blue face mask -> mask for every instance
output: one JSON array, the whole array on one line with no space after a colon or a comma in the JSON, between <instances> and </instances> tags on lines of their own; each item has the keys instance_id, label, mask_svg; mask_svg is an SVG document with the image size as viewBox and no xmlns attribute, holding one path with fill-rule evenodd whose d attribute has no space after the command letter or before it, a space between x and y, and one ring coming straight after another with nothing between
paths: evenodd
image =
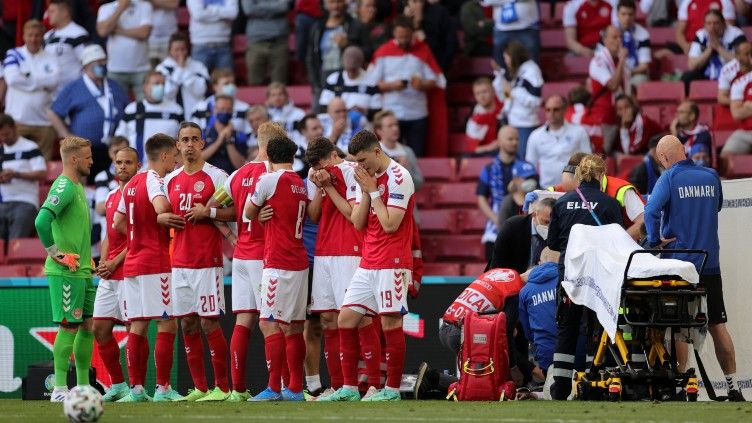
<instances>
[{"instance_id":1,"label":"blue face mask","mask_svg":"<svg viewBox=\"0 0 752 423\"><path fill-rule=\"evenodd\" d=\"M707 160L703 159L696 159L698 160L694 160L694 164L697 166L705 167L709 167L709 164Z\"/></svg>"},{"instance_id":2,"label":"blue face mask","mask_svg":"<svg viewBox=\"0 0 752 423\"><path fill-rule=\"evenodd\" d=\"M165 86L162 84L156 84L151 86L150 95L155 102L160 103L164 98L165 90Z\"/></svg>"},{"instance_id":3,"label":"blue face mask","mask_svg":"<svg viewBox=\"0 0 752 423\"><path fill-rule=\"evenodd\" d=\"M223 86L222 90L222 94L233 97L235 96L237 89L237 87L233 84L228 84Z\"/></svg>"},{"instance_id":4,"label":"blue face mask","mask_svg":"<svg viewBox=\"0 0 752 423\"><path fill-rule=\"evenodd\" d=\"M230 121L232 117L232 113L230 112L219 112L217 113L216 114L216 120L222 124L226 124Z\"/></svg>"},{"instance_id":5,"label":"blue face mask","mask_svg":"<svg viewBox=\"0 0 752 423\"><path fill-rule=\"evenodd\" d=\"M93 66L92 71L96 77L101 78L102 78L106 77L107 73L107 69L106 65L102 64L97 64Z\"/></svg>"}]
</instances>

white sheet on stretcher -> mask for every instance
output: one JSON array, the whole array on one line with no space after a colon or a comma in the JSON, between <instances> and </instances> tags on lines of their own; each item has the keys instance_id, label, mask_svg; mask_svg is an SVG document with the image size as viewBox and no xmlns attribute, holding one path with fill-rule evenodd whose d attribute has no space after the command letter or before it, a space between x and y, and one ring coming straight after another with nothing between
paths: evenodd
<instances>
[{"instance_id":1,"label":"white sheet on stretcher","mask_svg":"<svg viewBox=\"0 0 752 423\"><path fill-rule=\"evenodd\" d=\"M566 249L565 266L565 276L562 285L570 298L576 304L585 306L596 312L599 321L613 341L617 328L620 299L625 270L629 256L633 251L642 249L619 224L612 224L601 226L592 226L577 224L572 227ZM664 275L675 275L695 285L699 282L699 275L691 262L673 259L661 259L652 255L643 253L634 255L628 274L628 278L647 278Z\"/></svg>"}]
</instances>

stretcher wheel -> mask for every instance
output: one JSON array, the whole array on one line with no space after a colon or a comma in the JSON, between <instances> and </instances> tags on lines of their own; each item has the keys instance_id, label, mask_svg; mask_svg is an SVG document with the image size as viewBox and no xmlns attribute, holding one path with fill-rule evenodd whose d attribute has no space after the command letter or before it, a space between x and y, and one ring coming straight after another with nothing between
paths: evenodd
<instances>
[{"instance_id":1,"label":"stretcher wheel","mask_svg":"<svg viewBox=\"0 0 752 423\"><path fill-rule=\"evenodd\" d=\"M620 392L616 393L612 392L609 392L608 396L608 400L611 402L616 402L620 401L621 397L621 393Z\"/></svg>"},{"instance_id":2,"label":"stretcher wheel","mask_svg":"<svg viewBox=\"0 0 752 423\"><path fill-rule=\"evenodd\" d=\"M587 395L588 389L586 382L581 381L576 383L575 390L576 388L576 394L575 398L582 401L587 400Z\"/></svg>"},{"instance_id":3,"label":"stretcher wheel","mask_svg":"<svg viewBox=\"0 0 752 423\"><path fill-rule=\"evenodd\" d=\"M696 393L687 393L686 396L688 402L697 402L698 398L698 394Z\"/></svg>"}]
</instances>

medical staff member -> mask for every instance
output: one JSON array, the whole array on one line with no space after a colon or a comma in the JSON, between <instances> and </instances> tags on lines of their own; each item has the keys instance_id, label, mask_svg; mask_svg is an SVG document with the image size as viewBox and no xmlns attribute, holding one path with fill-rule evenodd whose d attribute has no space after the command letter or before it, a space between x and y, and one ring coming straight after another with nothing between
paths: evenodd
<instances>
[{"instance_id":1,"label":"medical staff member","mask_svg":"<svg viewBox=\"0 0 752 423\"><path fill-rule=\"evenodd\" d=\"M727 318L724 304L719 256L718 216L723 200L721 183L716 170L698 165L686 157L685 149L678 138L671 134L661 138L656 149L657 158L666 170L657 181L645 209L645 218L648 246L655 248L660 247L704 250L708 252L707 261L700 277L700 285L705 287L707 294L708 329L713 339L717 359L727 382L728 397L730 401L745 401L740 389L735 384L736 363L733 341L725 325ZM662 256L693 262L699 273L702 259L702 255L678 254L666 254ZM687 348L685 344L676 351L681 368L687 364Z\"/></svg>"},{"instance_id":2,"label":"medical staff member","mask_svg":"<svg viewBox=\"0 0 752 423\"><path fill-rule=\"evenodd\" d=\"M601 191L600 183L606 173L604 161L598 155L588 155L582 159L575 172L575 178L580 186L558 199L552 211L547 241L549 249L561 252L559 263L559 290L560 300L557 310L557 338L553 361L553 371L554 383L551 388L551 395L553 400L566 400L571 391L576 348L578 340L583 306L574 304L561 289L561 282L564 277L564 264L568 240L571 228L576 224L582 224L594 226L606 225L612 223L623 224L621 208L616 199Z\"/></svg>"}]
</instances>

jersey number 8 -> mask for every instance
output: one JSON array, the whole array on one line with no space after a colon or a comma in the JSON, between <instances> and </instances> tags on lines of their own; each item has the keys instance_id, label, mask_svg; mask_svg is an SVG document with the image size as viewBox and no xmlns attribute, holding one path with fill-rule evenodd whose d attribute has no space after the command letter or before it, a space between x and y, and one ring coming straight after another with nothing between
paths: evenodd
<instances>
[{"instance_id":1,"label":"jersey number 8","mask_svg":"<svg viewBox=\"0 0 752 423\"><path fill-rule=\"evenodd\" d=\"M306 206L306 201L300 201L298 207L297 218L295 230L295 239L302 239L303 225L304 220L305 216Z\"/></svg>"}]
</instances>

